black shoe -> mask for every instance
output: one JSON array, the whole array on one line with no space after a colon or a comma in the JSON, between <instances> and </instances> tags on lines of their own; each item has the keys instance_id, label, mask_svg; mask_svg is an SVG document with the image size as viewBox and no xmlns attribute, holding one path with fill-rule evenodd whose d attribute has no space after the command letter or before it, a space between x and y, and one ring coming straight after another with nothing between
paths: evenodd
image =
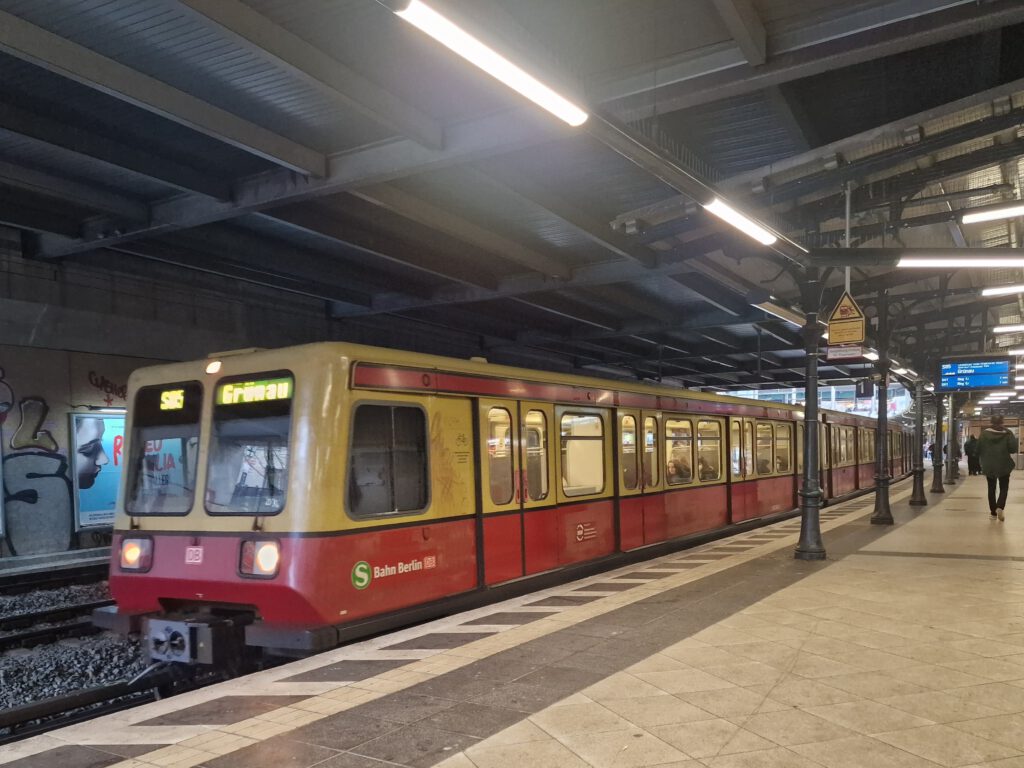
<instances>
[{"instance_id":1,"label":"black shoe","mask_svg":"<svg viewBox=\"0 0 1024 768\"><path fill-rule=\"evenodd\" d=\"M993 519L997 517L997 513L995 511L991 511L993 512L990 512L990 515Z\"/></svg>"}]
</instances>

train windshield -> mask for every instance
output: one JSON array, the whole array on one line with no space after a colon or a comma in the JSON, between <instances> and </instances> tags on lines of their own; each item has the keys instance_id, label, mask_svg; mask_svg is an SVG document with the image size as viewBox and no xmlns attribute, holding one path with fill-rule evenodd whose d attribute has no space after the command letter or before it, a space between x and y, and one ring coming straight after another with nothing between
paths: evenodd
<instances>
[{"instance_id":1,"label":"train windshield","mask_svg":"<svg viewBox=\"0 0 1024 768\"><path fill-rule=\"evenodd\" d=\"M212 514L272 515L280 512L285 504L288 477L291 410L294 382L290 373L277 372L221 381L215 391L205 503L207 511Z\"/></svg>"},{"instance_id":2,"label":"train windshield","mask_svg":"<svg viewBox=\"0 0 1024 768\"><path fill-rule=\"evenodd\" d=\"M203 389L198 381L140 388L136 396L132 419L126 502L126 511L131 515L183 515L189 512L193 503L197 464L199 428Z\"/></svg>"}]
</instances>

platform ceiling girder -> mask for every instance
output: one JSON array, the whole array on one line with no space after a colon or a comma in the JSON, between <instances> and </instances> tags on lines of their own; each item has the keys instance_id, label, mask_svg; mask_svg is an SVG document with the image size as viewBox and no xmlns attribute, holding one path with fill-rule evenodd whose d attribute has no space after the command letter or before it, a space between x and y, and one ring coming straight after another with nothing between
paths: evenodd
<instances>
[{"instance_id":1,"label":"platform ceiling girder","mask_svg":"<svg viewBox=\"0 0 1024 768\"><path fill-rule=\"evenodd\" d=\"M181 4L229 35L246 49L271 61L327 94L400 135L416 141L428 148L441 149L444 143L444 131L440 122L401 100L317 48L266 18L238 0L178 0Z\"/></svg>"},{"instance_id":2,"label":"platform ceiling girder","mask_svg":"<svg viewBox=\"0 0 1024 768\"><path fill-rule=\"evenodd\" d=\"M884 4L890 9L859 9L848 17L796 33L801 42L791 47L769 40L767 46L770 56L767 63L755 67L747 64L741 51L731 57L722 51L709 51L711 59L704 65L686 61L676 77L662 65L647 73L631 73L629 82L643 85L629 96L613 86L596 87L594 92L620 116L632 120L651 117L659 112L671 112L737 96L897 53L1023 22L1024 8L1015 0L997 0L979 7L974 1L952 2L941 0L906 0Z\"/></svg>"},{"instance_id":3,"label":"platform ceiling girder","mask_svg":"<svg viewBox=\"0 0 1024 768\"><path fill-rule=\"evenodd\" d=\"M93 249L99 245L108 246L225 220L262 209L339 193L471 161L481 157L514 150L554 137L557 127L524 110L509 114L499 114L452 126L447 130L445 146L442 150L430 149L406 138L328 157L326 177L318 178L298 175L288 171L279 171L236 182L231 202L212 201L204 197L188 196L160 201L151 206L150 225L103 237L101 242L43 236L35 246L34 255L40 258L56 258ZM108 222L112 231L116 223Z\"/></svg>"},{"instance_id":4,"label":"platform ceiling girder","mask_svg":"<svg viewBox=\"0 0 1024 768\"><path fill-rule=\"evenodd\" d=\"M93 51L42 29L11 14L0 11L0 50L11 55L151 112L291 170L319 177L326 173L326 158L322 153L284 137Z\"/></svg>"}]
</instances>

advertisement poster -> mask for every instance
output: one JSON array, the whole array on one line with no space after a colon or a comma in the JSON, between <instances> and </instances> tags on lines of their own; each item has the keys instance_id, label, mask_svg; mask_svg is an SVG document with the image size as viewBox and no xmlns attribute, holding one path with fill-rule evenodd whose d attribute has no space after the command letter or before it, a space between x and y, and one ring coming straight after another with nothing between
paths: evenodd
<instances>
[{"instance_id":1,"label":"advertisement poster","mask_svg":"<svg viewBox=\"0 0 1024 768\"><path fill-rule=\"evenodd\" d=\"M72 450L69 457L75 493L76 517L78 528L88 528L112 526L114 522L116 502L124 460L124 430L125 418L123 414L108 414L74 413L71 417Z\"/></svg>"}]
</instances>

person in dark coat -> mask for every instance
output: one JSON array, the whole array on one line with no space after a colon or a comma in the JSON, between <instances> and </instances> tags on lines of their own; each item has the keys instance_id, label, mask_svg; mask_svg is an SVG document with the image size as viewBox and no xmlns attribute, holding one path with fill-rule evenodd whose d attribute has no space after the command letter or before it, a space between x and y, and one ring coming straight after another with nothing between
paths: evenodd
<instances>
[{"instance_id":1,"label":"person in dark coat","mask_svg":"<svg viewBox=\"0 0 1024 768\"><path fill-rule=\"evenodd\" d=\"M981 475L980 463L978 457L978 440L972 433L965 442L964 447L964 451L967 457L969 475Z\"/></svg>"},{"instance_id":2,"label":"person in dark coat","mask_svg":"<svg viewBox=\"0 0 1024 768\"><path fill-rule=\"evenodd\" d=\"M1003 416L993 414L989 428L984 429L978 442L978 456L982 470L986 477L988 485L988 498L991 516L1003 521L1010 473L1015 468L1015 456L1018 451L1018 441L1015 435L1003 426ZM998 482L999 494L996 498L996 486Z\"/></svg>"}]
</instances>

